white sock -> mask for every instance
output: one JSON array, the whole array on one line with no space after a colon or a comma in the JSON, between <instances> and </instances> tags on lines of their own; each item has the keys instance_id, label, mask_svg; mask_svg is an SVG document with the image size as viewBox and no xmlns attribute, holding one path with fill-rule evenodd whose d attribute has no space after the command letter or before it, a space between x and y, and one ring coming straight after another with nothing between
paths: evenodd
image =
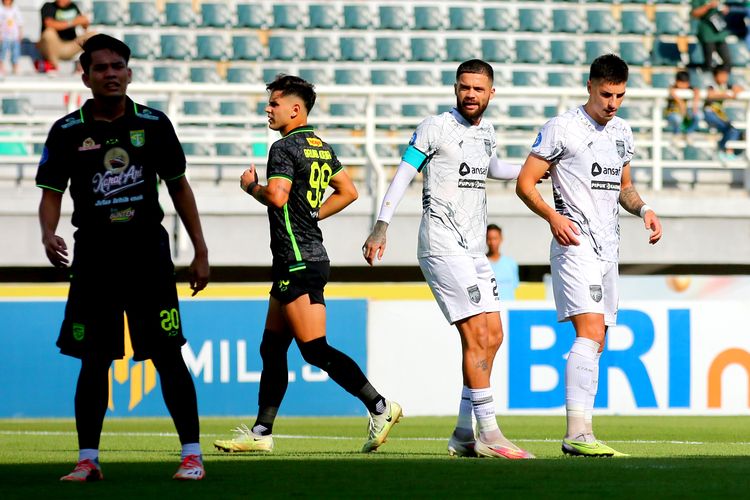
<instances>
[{"instance_id":1,"label":"white sock","mask_svg":"<svg viewBox=\"0 0 750 500\"><path fill-rule=\"evenodd\" d=\"M576 337L568 356L565 375L566 393L566 405L567 427L566 438L573 439L586 434L585 411L589 400L592 383L594 379L597 362L596 355L599 348L599 343L583 337Z\"/></svg>"},{"instance_id":2,"label":"white sock","mask_svg":"<svg viewBox=\"0 0 750 500\"><path fill-rule=\"evenodd\" d=\"M181 459L183 459L190 455L196 455L200 457L202 456L200 447L200 443L187 443L182 445Z\"/></svg>"},{"instance_id":3,"label":"white sock","mask_svg":"<svg viewBox=\"0 0 750 500\"><path fill-rule=\"evenodd\" d=\"M490 387L479 389L470 389L473 411L476 417L479 431L482 441L487 442L494 442L502 436L496 420L494 400L492 395L492 391Z\"/></svg>"},{"instance_id":4,"label":"white sock","mask_svg":"<svg viewBox=\"0 0 750 500\"><path fill-rule=\"evenodd\" d=\"M99 449L79 449L79 456L78 461L86 460L86 459L98 462L99 453Z\"/></svg>"},{"instance_id":5,"label":"white sock","mask_svg":"<svg viewBox=\"0 0 750 500\"><path fill-rule=\"evenodd\" d=\"M472 421L473 411L471 390L466 386L464 385L462 389L461 398L456 428L454 433L458 439L465 441L473 441L474 437L473 432Z\"/></svg>"},{"instance_id":6,"label":"white sock","mask_svg":"<svg viewBox=\"0 0 750 500\"><path fill-rule=\"evenodd\" d=\"M591 387L589 391L589 397L587 400L586 406L584 410L584 417L587 434L594 435L593 430L593 412L596 394L598 390L599 368L599 361L602 353L597 351L595 358L596 363L593 375Z\"/></svg>"}]
</instances>

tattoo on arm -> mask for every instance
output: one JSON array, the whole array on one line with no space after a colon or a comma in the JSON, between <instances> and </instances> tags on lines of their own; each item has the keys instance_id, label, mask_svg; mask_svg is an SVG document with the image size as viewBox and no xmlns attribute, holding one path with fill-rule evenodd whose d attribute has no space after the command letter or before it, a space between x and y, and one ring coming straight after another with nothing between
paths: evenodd
<instances>
[{"instance_id":1,"label":"tattoo on arm","mask_svg":"<svg viewBox=\"0 0 750 500\"><path fill-rule=\"evenodd\" d=\"M620 205L628 212L636 216L640 216L640 210L645 204L633 186L629 186L621 191L619 198Z\"/></svg>"}]
</instances>

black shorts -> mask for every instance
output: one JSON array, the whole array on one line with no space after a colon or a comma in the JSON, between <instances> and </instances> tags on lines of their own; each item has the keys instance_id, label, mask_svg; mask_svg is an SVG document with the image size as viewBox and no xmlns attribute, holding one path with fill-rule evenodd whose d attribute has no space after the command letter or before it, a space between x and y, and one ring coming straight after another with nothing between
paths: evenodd
<instances>
[{"instance_id":1,"label":"black shorts","mask_svg":"<svg viewBox=\"0 0 750 500\"><path fill-rule=\"evenodd\" d=\"M161 227L158 235L140 238L136 243L129 242L116 247L91 241L76 241L69 294L63 322L57 344L63 354L79 358L91 356L114 359L124 358L126 352L125 326L123 313L127 314L128 331L134 360L144 360L170 349L178 349L187 342L183 335L173 265L170 254L168 234Z\"/></svg>"},{"instance_id":2,"label":"black shorts","mask_svg":"<svg viewBox=\"0 0 750 500\"><path fill-rule=\"evenodd\" d=\"M272 269L273 283L269 294L283 304L288 304L303 295L308 294L311 304L325 304L324 289L328 281L330 273L330 263L326 261L317 261L313 262L305 262L305 268L295 271L289 271L289 264L273 264Z\"/></svg>"}]
</instances>

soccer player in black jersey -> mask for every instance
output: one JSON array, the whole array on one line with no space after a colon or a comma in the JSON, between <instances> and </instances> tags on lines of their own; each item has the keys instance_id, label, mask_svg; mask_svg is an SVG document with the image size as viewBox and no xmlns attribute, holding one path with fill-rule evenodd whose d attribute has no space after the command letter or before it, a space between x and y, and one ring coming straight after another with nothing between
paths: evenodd
<instances>
[{"instance_id":1,"label":"soccer player in black jersey","mask_svg":"<svg viewBox=\"0 0 750 500\"><path fill-rule=\"evenodd\" d=\"M193 296L207 285L209 274L207 251L193 193L185 177L186 159L169 119L161 112L133 102L126 94L131 77L128 45L103 33L87 39L80 58L83 82L94 95L81 108L57 121L50 130L35 179L42 192L39 214L44 249L50 262L57 267L68 266L68 250L65 241L56 234L63 194L69 183L74 206L72 224L77 227L68 300L57 345L63 354L82 359L75 397L75 412L79 446L79 462L73 471L60 479L66 481L94 481L104 478L97 458L101 431L108 402L108 371L113 359L123 358L125 351L123 312L126 312L135 360L151 359L159 373L163 395L182 444L182 462L173 478L188 480L203 479L204 473L199 442L199 423L194 383L181 354L183 337L168 236L161 224L164 214L158 202L158 179L165 181L169 194L194 246L195 255L189 269Z\"/></svg>"},{"instance_id":2,"label":"soccer player in black jersey","mask_svg":"<svg viewBox=\"0 0 750 500\"><path fill-rule=\"evenodd\" d=\"M241 188L267 207L270 224L273 279L265 328L260 348L263 365L259 395L259 411L255 425L250 429L243 425L234 439L215 441L215 446L222 451L273 451L272 426L288 384L287 350L294 339L306 362L326 371L334 381L365 404L370 414L369 435L362 452L375 451L382 443L403 412L397 403L384 399L372 386L354 360L327 344L325 331L326 315L323 291L329 276L329 261L317 222L340 212L358 197L355 187L330 146L317 137L306 121L317 97L312 84L296 76L280 75L266 87L270 94L266 111L271 129L279 131L283 137L271 146L267 163L267 185L260 185L254 166L245 171L241 178ZM330 186L334 192L323 200L324 191Z\"/></svg>"}]
</instances>

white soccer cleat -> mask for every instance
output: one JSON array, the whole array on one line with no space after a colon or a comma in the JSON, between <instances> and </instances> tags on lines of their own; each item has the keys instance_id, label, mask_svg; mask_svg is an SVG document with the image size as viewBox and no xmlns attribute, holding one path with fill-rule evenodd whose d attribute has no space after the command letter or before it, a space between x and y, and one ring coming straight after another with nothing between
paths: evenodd
<instances>
[{"instance_id":1,"label":"white soccer cleat","mask_svg":"<svg viewBox=\"0 0 750 500\"><path fill-rule=\"evenodd\" d=\"M380 415L376 415L370 414L370 418L368 432L368 439L361 451L365 453L376 451L385 441L388 435L396 423L398 423L403 414L401 406L395 402L386 400L386 410Z\"/></svg>"},{"instance_id":2,"label":"white soccer cleat","mask_svg":"<svg viewBox=\"0 0 750 500\"><path fill-rule=\"evenodd\" d=\"M478 438L475 445L475 451L478 457L482 457L516 459L532 459L536 457L529 452L518 447L508 440L504 438L492 443L486 443L481 440L481 438Z\"/></svg>"},{"instance_id":3,"label":"white soccer cleat","mask_svg":"<svg viewBox=\"0 0 750 500\"><path fill-rule=\"evenodd\" d=\"M182 461L177 471L173 476L173 479L180 480L202 480L205 476L205 470L200 455L187 455Z\"/></svg>"},{"instance_id":4,"label":"white soccer cleat","mask_svg":"<svg viewBox=\"0 0 750 500\"><path fill-rule=\"evenodd\" d=\"M450 456L467 457L478 457L475 448L476 440L464 441L459 440L453 432L448 443L448 451Z\"/></svg>"},{"instance_id":5,"label":"white soccer cleat","mask_svg":"<svg viewBox=\"0 0 750 500\"><path fill-rule=\"evenodd\" d=\"M218 440L214 441L214 447L221 451L228 452L264 452L268 453L273 451L274 447L273 439L271 435L263 436L253 432L244 424L232 430L236 435L232 440Z\"/></svg>"}]
</instances>

